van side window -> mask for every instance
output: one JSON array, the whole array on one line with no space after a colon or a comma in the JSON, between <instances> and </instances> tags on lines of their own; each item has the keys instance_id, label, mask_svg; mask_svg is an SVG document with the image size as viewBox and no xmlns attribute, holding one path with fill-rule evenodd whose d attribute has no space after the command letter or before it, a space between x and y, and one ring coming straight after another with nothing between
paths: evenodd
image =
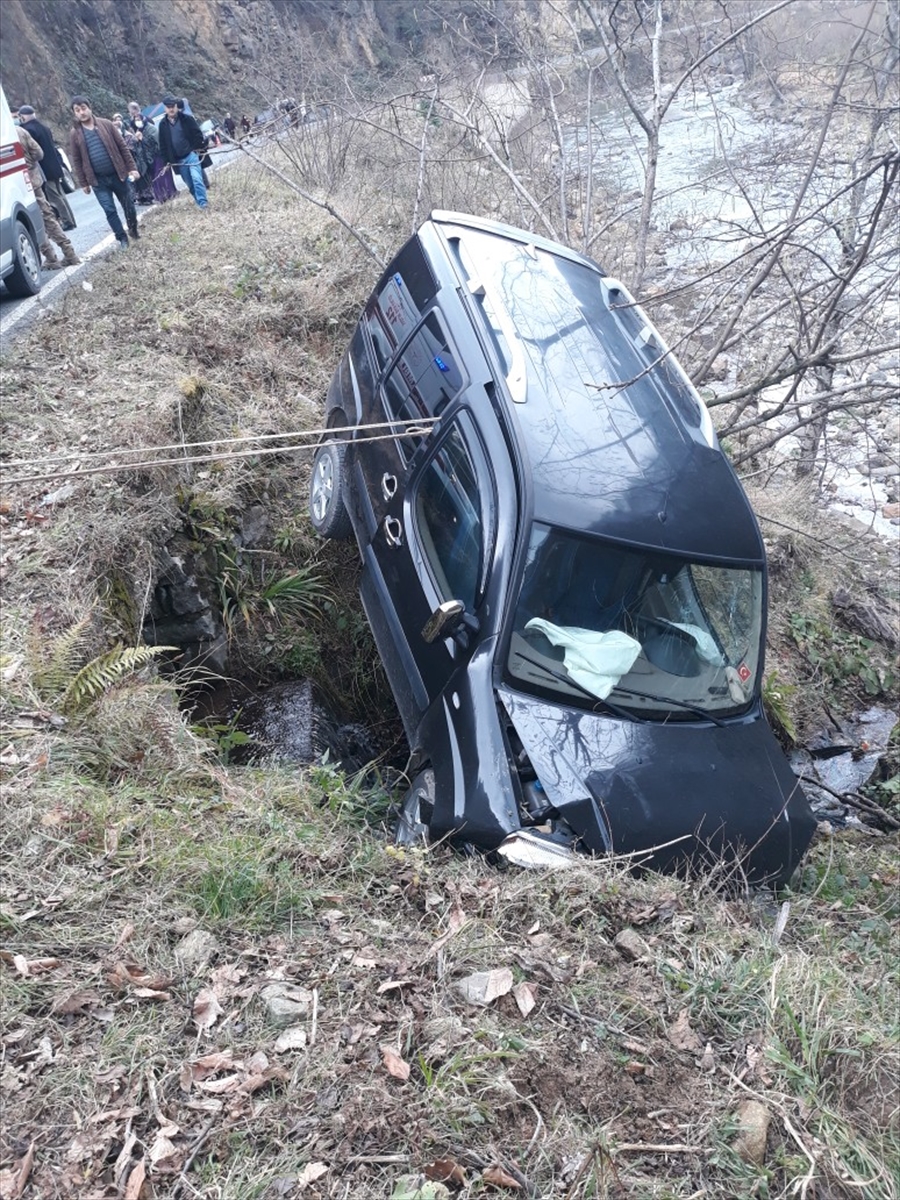
<instances>
[{"instance_id":1,"label":"van side window","mask_svg":"<svg viewBox=\"0 0 900 1200\"><path fill-rule=\"evenodd\" d=\"M363 322L368 333L372 348L376 375L380 375L393 353L394 347L376 309L373 305L365 314Z\"/></svg>"},{"instance_id":2,"label":"van side window","mask_svg":"<svg viewBox=\"0 0 900 1200\"><path fill-rule=\"evenodd\" d=\"M437 315L433 312L428 314L402 351L385 381L385 397L388 413L398 421L411 420L427 420L437 415L462 390L463 378L448 337ZM401 449L407 461L422 440L405 438L401 442Z\"/></svg>"},{"instance_id":3,"label":"van side window","mask_svg":"<svg viewBox=\"0 0 900 1200\"><path fill-rule=\"evenodd\" d=\"M438 591L444 599L459 599L471 610L478 596L484 558L486 533L478 475L475 464L458 427L454 425L438 451L424 470L416 488L414 507L417 536L436 582Z\"/></svg>"}]
</instances>

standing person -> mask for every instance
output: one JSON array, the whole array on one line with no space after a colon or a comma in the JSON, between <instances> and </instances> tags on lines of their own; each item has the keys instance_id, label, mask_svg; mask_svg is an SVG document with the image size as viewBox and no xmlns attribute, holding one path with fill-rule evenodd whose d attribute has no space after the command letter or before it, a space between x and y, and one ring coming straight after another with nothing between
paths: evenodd
<instances>
[{"instance_id":1,"label":"standing person","mask_svg":"<svg viewBox=\"0 0 900 1200\"><path fill-rule=\"evenodd\" d=\"M229 140L233 140L236 132L236 123L230 112L226 112L223 125L226 134Z\"/></svg>"},{"instance_id":2,"label":"standing person","mask_svg":"<svg viewBox=\"0 0 900 1200\"><path fill-rule=\"evenodd\" d=\"M249 133L251 129L251 123L247 115L245 113L241 118L241 127L242 131L245 135Z\"/></svg>"},{"instance_id":3,"label":"standing person","mask_svg":"<svg viewBox=\"0 0 900 1200\"><path fill-rule=\"evenodd\" d=\"M136 101L128 103L128 123L134 138L134 144L131 148L136 165L141 174L135 185L135 197L137 205L153 205L156 201L153 189L153 171L154 159L158 153L158 146L155 130L151 124L146 122Z\"/></svg>"},{"instance_id":4,"label":"standing person","mask_svg":"<svg viewBox=\"0 0 900 1200\"><path fill-rule=\"evenodd\" d=\"M130 186L139 176L134 160L123 139L111 121L94 116L89 100L83 96L74 96L71 103L75 123L70 134L70 156L76 181L88 195L93 188L110 227L121 247L127 248L129 236L136 240L139 236L136 212ZM127 236L115 205L114 197L118 199L126 219L128 230Z\"/></svg>"},{"instance_id":5,"label":"standing person","mask_svg":"<svg viewBox=\"0 0 900 1200\"><path fill-rule=\"evenodd\" d=\"M162 102L165 108L165 114L159 125L159 143L161 155L166 162L177 168L192 194L197 205L204 211L209 206L198 152L205 149L205 138L195 118L180 110L178 100L174 96L166 95Z\"/></svg>"},{"instance_id":6,"label":"standing person","mask_svg":"<svg viewBox=\"0 0 900 1200\"><path fill-rule=\"evenodd\" d=\"M39 145L43 153L41 167L44 177L44 192L47 199L59 215L59 222L64 231L76 228L76 223L64 191L62 182L64 171L64 165L57 149L52 131L37 119L36 110L30 105L26 104L19 107L18 114L20 124Z\"/></svg>"},{"instance_id":7,"label":"standing person","mask_svg":"<svg viewBox=\"0 0 900 1200\"><path fill-rule=\"evenodd\" d=\"M44 241L40 244L40 251L44 259L43 266L52 271L60 268L64 265L56 256L50 240L56 242L63 251L65 265L78 265L81 261L78 257L70 240L66 237L45 196L42 187L44 176L41 165L43 154L42 148L26 129L21 125L16 132L22 145L35 197L42 213L45 231Z\"/></svg>"}]
</instances>

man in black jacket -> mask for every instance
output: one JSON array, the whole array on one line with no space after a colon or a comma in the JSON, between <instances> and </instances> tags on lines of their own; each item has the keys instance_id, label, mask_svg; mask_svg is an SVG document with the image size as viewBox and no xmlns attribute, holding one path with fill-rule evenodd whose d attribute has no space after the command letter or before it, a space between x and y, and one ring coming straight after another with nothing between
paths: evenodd
<instances>
[{"instance_id":1,"label":"man in black jacket","mask_svg":"<svg viewBox=\"0 0 900 1200\"><path fill-rule=\"evenodd\" d=\"M19 123L37 142L43 153L41 168L44 175L44 195L57 215L61 226L64 231L76 228L76 221L66 198L62 183L64 165L58 152L52 132L47 126L37 120L35 109L31 105L21 105L18 111Z\"/></svg>"},{"instance_id":2,"label":"man in black jacket","mask_svg":"<svg viewBox=\"0 0 900 1200\"><path fill-rule=\"evenodd\" d=\"M179 109L178 101L174 96L166 95L162 102L166 109L158 128L160 153L165 162L177 168L192 194L198 207L204 210L209 206L198 151L205 149L206 140L195 119Z\"/></svg>"}]
</instances>

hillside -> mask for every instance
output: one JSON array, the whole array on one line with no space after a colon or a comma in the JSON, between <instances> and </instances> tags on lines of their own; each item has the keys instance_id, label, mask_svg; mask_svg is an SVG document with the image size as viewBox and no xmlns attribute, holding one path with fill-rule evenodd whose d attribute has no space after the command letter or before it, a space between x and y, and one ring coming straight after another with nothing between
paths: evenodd
<instances>
[{"instance_id":1,"label":"hillside","mask_svg":"<svg viewBox=\"0 0 900 1200\"><path fill-rule=\"evenodd\" d=\"M67 123L69 97L80 90L90 95L98 112L109 114L134 97L147 104L169 91L188 96L196 110L218 116L227 108L253 114L288 95L333 99L351 78L398 71L422 54L423 46L442 32L448 15L404 0L159 0L3 0L0 70L10 104L30 102L52 123ZM484 33L485 54L497 48L497 37L490 14L493 6L465 0L451 8L450 18L471 33ZM470 40L469 53L478 56Z\"/></svg>"}]
</instances>

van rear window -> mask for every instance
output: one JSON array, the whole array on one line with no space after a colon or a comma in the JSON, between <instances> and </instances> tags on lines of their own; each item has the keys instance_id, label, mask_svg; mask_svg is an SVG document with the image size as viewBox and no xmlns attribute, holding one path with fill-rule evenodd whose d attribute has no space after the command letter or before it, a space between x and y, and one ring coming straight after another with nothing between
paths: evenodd
<instances>
[{"instance_id":1,"label":"van rear window","mask_svg":"<svg viewBox=\"0 0 900 1200\"><path fill-rule=\"evenodd\" d=\"M427 309L437 292L437 285L418 241L415 237L403 248L392 262L390 273L384 278L375 298L375 307L393 347L401 345L419 322L423 313Z\"/></svg>"}]
</instances>

